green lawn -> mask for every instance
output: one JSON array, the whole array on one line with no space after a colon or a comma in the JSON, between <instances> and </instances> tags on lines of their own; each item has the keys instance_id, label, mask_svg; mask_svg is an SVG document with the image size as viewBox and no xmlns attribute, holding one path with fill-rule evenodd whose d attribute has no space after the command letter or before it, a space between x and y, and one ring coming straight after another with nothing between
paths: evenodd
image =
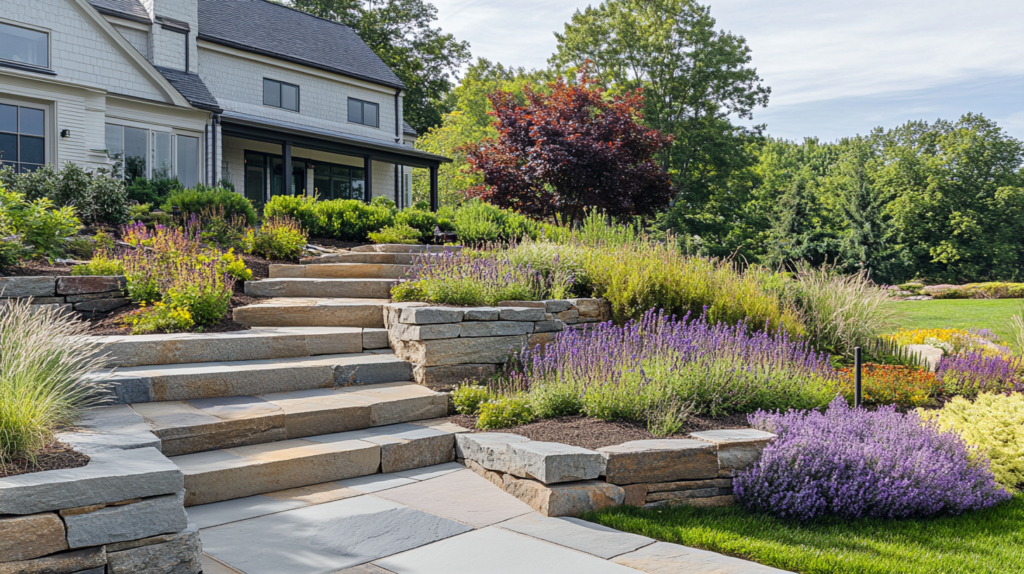
<instances>
[{"instance_id":1,"label":"green lawn","mask_svg":"<svg viewBox=\"0 0 1024 574\"><path fill-rule=\"evenodd\" d=\"M1011 501L994 508L953 517L909 520L868 519L853 521L830 520L804 524L752 513L739 506L720 508L681 507L663 510L643 510L633 507L618 507L584 515L585 519L617 529L665 541L750 559L770 566L801 573L856 574L897 574L1024 573L1024 495L1018 495Z\"/></svg>"},{"instance_id":2,"label":"green lawn","mask_svg":"<svg viewBox=\"0 0 1024 574\"><path fill-rule=\"evenodd\" d=\"M1014 299L968 299L964 300L942 300L908 301L898 303L900 312L899 327L910 329L945 328L987 328L999 335L1003 342L1012 348L1016 347L1010 324L1010 318L1024 304L1024 300Z\"/></svg>"}]
</instances>

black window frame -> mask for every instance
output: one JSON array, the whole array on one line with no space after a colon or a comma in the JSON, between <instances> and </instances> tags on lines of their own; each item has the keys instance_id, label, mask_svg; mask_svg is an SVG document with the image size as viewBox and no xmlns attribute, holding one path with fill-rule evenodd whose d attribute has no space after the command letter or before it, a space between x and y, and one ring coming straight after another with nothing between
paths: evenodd
<instances>
[{"instance_id":1,"label":"black window frame","mask_svg":"<svg viewBox=\"0 0 1024 574\"><path fill-rule=\"evenodd\" d=\"M349 123L352 123L380 129L380 104L367 101L356 98L348 97L347 115ZM375 111L374 115L375 123L371 124L364 121L366 115L365 111L367 106L372 106ZM360 103L360 120L353 120L352 109L353 103Z\"/></svg>"},{"instance_id":2,"label":"black window frame","mask_svg":"<svg viewBox=\"0 0 1024 574\"><path fill-rule=\"evenodd\" d=\"M13 67L17 67L32 70L37 70L49 72L52 68L52 34L47 30L41 30L31 27L20 25L10 22L6 22L0 21L0 25L3 25L42 34L46 37L46 65L44 66L0 58L0 63Z\"/></svg>"},{"instance_id":3,"label":"black window frame","mask_svg":"<svg viewBox=\"0 0 1024 574\"><path fill-rule=\"evenodd\" d=\"M301 107L301 90L299 85L264 77L263 80L263 105L294 112L300 113ZM295 87L295 109L289 108L284 106L284 86ZM267 103L267 83L277 84L277 90L278 104Z\"/></svg>"},{"instance_id":4,"label":"black window frame","mask_svg":"<svg viewBox=\"0 0 1024 574\"><path fill-rule=\"evenodd\" d=\"M48 112L47 108L16 103L0 102L4 106L14 108L15 131L2 130L0 134L9 138L13 137L15 142L14 159L0 155L0 166L8 166L13 168L16 173L27 173L35 170L49 163L50 145L48 118ZM42 162L32 162L24 161L22 150L23 142L26 138L32 140L40 140L42 144ZM42 134L27 131L22 125L23 119L22 110L29 110L42 113Z\"/></svg>"}]
</instances>

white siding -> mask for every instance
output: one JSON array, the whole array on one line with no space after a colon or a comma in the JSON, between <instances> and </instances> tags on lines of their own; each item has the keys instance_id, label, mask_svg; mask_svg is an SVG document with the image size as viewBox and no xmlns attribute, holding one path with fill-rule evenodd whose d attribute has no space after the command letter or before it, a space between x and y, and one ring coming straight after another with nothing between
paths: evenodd
<instances>
[{"instance_id":1,"label":"white siding","mask_svg":"<svg viewBox=\"0 0 1024 574\"><path fill-rule=\"evenodd\" d=\"M149 36L148 32L116 24L113 24L115 29L134 47L140 52L140 54L148 59L148 44Z\"/></svg>"}]
</instances>

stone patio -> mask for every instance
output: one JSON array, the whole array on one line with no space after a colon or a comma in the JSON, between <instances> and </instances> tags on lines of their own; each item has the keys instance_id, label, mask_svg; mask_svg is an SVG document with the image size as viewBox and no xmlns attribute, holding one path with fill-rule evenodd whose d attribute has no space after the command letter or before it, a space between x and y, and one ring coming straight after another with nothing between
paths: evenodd
<instances>
[{"instance_id":1,"label":"stone patio","mask_svg":"<svg viewBox=\"0 0 1024 574\"><path fill-rule=\"evenodd\" d=\"M780 571L750 562L609 529L577 519L546 517L456 462L389 474L381 474L188 508L190 520L202 529L205 574L478 574L584 573L589 574L624 574L642 572L653 574L766 574Z\"/></svg>"}]
</instances>

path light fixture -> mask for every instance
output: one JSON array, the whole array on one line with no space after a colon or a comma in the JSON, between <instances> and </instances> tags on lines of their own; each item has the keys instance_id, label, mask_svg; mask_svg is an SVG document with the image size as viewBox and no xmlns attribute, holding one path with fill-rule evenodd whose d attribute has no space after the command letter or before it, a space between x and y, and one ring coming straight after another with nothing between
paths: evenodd
<instances>
[{"instance_id":1,"label":"path light fixture","mask_svg":"<svg viewBox=\"0 0 1024 574\"><path fill-rule=\"evenodd\" d=\"M861 347L855 347L854 352L854 404L855 408L861 406L862 402L862 351Z\"/></svg>"}]
</instances>

